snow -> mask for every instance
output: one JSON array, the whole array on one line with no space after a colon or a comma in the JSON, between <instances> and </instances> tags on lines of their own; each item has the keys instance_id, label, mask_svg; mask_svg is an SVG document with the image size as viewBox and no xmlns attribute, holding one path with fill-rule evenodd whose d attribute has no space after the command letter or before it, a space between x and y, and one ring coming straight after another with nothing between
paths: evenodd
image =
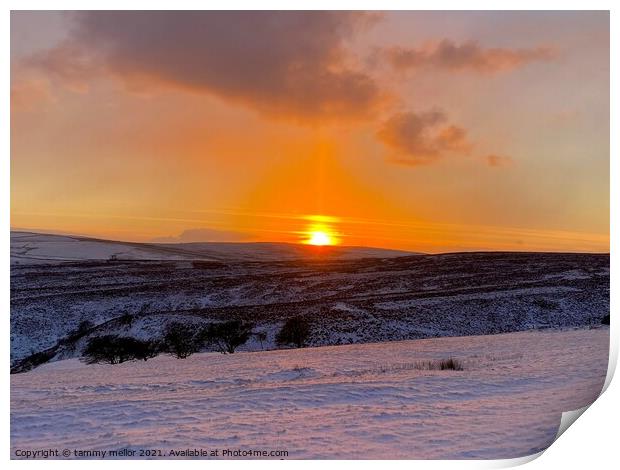
<instances>
[{"instance_id":1,"label":"snow","mask_svg":"<svg viewBox=\"0 0 620 470\"><path fill-rule=\"evenodd\" d=\"M11 445L13 457L16 449L66 448L88 450L159 449L163 451L191 449L236 449L287 450L289 458L407 458L426 459L449 458L513 458L538 452L552 443L560 422L561 412L583 407L596 399L604 382L608 362L609 331L607 326L589 329L532 331L506 334L256 352L242 352L229 355L202 353L181 361L164 355L145 362L88 366L74 359L46 364L30 372L11 376ZM464 363L464 371L429 371L416 368L417 361L456 357Z\"/></svg>"},{"instance_id":2,"label":"snow","mask_svg":"<svg viewBox=\"0 0 620 470\"><path fill-rule=\"evenodd\" d=\"M459 336L502 333L539 328L558 328L597 325L609 311L609 255L586 254L494 253L463 253L456 255L427 255L351 260L339 259L217 263L202 265L187 261L156 260L92 261L33 265L15 264L11 266L11 356L12 367L32 354L56 347L63 338L69 337L84 320L96 326L80 343L61 346L53 360L77 357L88 338L109 334L120 334L155 339L160 337L167 324L173 321L191 322L199 326L228 319L252 321L256 329L269 333L265 344L249 343L243 349L273 348L276 333L288 318L301 315L312 324L309 345L316 346L415 339L440 336ZM132 329L118 320L127 312L134 318ZM589 274L588 278L576 277L574 272Z\"/></svg>"},{"instance_id":3,"label":"snow","mask_svg":"<svg viewBox=\"0 0 620 470\"><path fill-rule=\"evenodd\" d=\"M77 236L69 236L16 231L11 231L11 265L29 265L96 260L165 260L170 261L195 260L217 262L244 261L277 261L301 259L329 254L332 259L388 258L413 254L403 251L375 248L357 247L310 247L305 245L285 243L233 243L217 242L195 243L138 243L97 239Z\"/></svg>"}]
</instances>

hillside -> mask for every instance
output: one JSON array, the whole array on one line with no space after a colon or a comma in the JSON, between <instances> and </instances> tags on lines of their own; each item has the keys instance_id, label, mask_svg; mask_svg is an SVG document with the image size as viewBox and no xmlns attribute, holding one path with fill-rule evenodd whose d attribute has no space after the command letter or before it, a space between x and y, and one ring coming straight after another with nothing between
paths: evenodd
<instances>
[{"instance_id":1,"label":"hillside","mask_svg":"<svg viewBox=\"0 0 620 470\"><path fill-rule=\"evenodd\" d=\"M198 326L230 319L249 321L254 324L254 332L264 332L268 338L260 343L253 337L242 349L255 350L274 348L274 336L287 318L300 315L312 322L309 345L317 346L451 336L490 334L531 329L574 327L600 324L603 317L609 314L609 255L545 253L458 253L441 255L417 255L386 258L342 259L330 256L294 260L230 262L170 260L91 260L46 264L13 264L11 268L11 355L13 364L31 354L54 348L75 331L81 322L88 321L93 325L84 334L52 351L54 360L78 356L88 338L104 334L118 334L144 338L158 338L169 321L180 321Z\"/></svg>"}]
</instances>

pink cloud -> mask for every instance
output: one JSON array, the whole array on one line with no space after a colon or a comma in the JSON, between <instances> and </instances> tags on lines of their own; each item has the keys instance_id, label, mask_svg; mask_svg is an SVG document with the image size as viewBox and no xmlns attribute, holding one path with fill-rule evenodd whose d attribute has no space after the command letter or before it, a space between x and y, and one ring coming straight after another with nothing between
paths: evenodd
<instances>
[{"instance_id":1,"label":"pink cloud","mask_svg":"<svg viewBox=\"0 0 620 470\"><path fill-rule=\"evenodd\" d=\"M449 40L445 39L437 43L419 48L393 47L385 50L384 55L392 66L399 70L416 69L426 67L432 67L454 71L469 70L481 73L495 73L514 69L532 62L553 60L556 56L556 52L551 48L542 46L534 48L511 49L507 48L483 48L477 42L471 41L465 42L459 45Z\"/></svg>"},{"instance_id":2,"label":"pink cloud","mask_svg":"<svg viewBox=\"0 0 620 470\"><path fill-rule=\"evenodd\" d=\"M377 133L378 139L396 153L391 161L412 166L431 163L448 154L468 154L474 145L468 140L466 129L446 123L447 119L443 113L438 111L431 111L422 113L404 112L395 114L385 121Z\"/></svg>"}]
</instances>

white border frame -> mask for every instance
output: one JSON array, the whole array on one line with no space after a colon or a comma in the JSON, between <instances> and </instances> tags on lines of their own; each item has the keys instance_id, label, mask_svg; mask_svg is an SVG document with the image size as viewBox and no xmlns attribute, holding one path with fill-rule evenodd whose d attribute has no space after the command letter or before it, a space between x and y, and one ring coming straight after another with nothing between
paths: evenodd
<instances>
[{"instance_id":1,"label":"white border frame","mask_svg":"<svg viewBox=\"0 0 620 470\"><path fill-rule=\"evenodd\" d=\"M10 10L139 9L224 9L281 9L406 10L610 10L611 51L618 52L617 13L613 8L618 2L593 0L588 1L506 0L501 2L486 0L471 0L467 2L451 0L417 1L396 0L370 1L299 0L295 2L276 0L229 0L225 2L207 2L196 0L177 0L172 2L161 0L142 1L130 0L92 0L87 3L76 0L26 0L20 1L8 0L0 22L4 46L0 56L3 75L1 148L2 154L0 177L1 208L0 215L4 229L0 232L3 248L1 252L2 305L6 328L0 338L3 353L2 392L4 459L10 459L9 341L10 281L10 126L10 61L9 56ZM395 468L497 468L519 465L533 460L530 468L545 468L549 465L568 468L609 468L612 461L617 461L616 443L614 438L615 424L620 416L620 387L616 381L610 383L618 358L618 328L612 325L609 370L604 393L564 435L537 459L538 455L516 459L487 461L380 461L380 465ZM620 195L616 185L618 181L618 137L612 130L610 153L610 177L611 216L610 221L611 273L611 288L610 311L618 304L618 283L616 274L620 259L614 249L618 238L618 203ZM273 466L292 465L303 468L315 465L315 461L210 461L196 460L183 463L196 468L210 466L237 468L248 465L271 470ZM612 83L618 81L618 56L610 53L611 88L610 129L616 129L618 104L618 96ZM163 468L170 465L170 461L88 461L89 466L113 465L125 468L136 466ZM85 464L74 461L13 461L9 464L63 469L67 466L76 468ZM370 468L378 461L358 461L352 465ZM320 464L329 467L342 466L344 461L328 461Z\"/></svg>"}]
</instances>

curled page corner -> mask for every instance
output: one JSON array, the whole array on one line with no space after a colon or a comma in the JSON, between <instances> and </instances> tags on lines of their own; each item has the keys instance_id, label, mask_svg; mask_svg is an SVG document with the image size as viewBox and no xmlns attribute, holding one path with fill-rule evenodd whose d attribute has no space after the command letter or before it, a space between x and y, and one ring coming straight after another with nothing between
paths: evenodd
<instances>
[{"instance_id":1,"label":"curled page corner","mask_svg":"<svg viewBox=\"0 0 620 470\"><path fill-rule=\"evenodd\" d=\"M556 435L551 445L576 421L592 404L587 405L587 406L574 410L567 411L562 413L559 427ZM494 468L504 468L520 466L530 462L541 456L547 449L543 450L533 454L517 458L494 461L498 464Z\"/></svg>"},{"instance_id":2,"label":"curled page corner","mask_svg":"<svg viewBox=\"0 0 620 470\"><path fill-rule=\"evenodd\" d=\"M519 466L526 464L535 460L543 454L546 450L544 450L528 455L509 459L495 460L492 468L511 468Z\"/></svg>"},{"instance_id":3,"label":"curled page corner","mask_svg":"<svg viewBox=\"0 0 620 470\"><path fill-rule=\"evenodd\" d=\"M587 405L587 406L574 410L563 412L561 418L560 424L554 441L558 439L583 413L588 409L591 404Z\"/></svg>"}]
</instances>

